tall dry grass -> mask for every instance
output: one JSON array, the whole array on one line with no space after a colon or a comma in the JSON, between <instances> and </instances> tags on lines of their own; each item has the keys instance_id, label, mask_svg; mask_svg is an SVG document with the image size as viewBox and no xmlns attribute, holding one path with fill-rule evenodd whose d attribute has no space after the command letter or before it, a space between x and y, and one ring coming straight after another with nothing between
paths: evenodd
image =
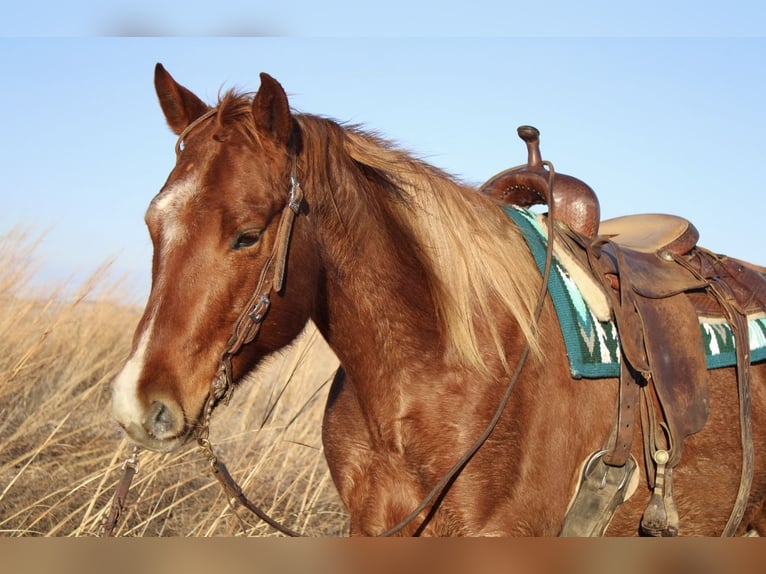
<instances>
[{"instance_id":1,"label":"tall dry grass","mask_svg":"<svg viewBox=\"0 0 766 574\"><path fill-rule=\"evenodd\" d=\"M110 417L110 383L126 358L140 309L130 303L123 283L110 277L107 265L98 271L74 294L66 284L34 289L33 283L39 240L19 229L0 237L0 519L0 534L7 536L97 536L120 476L120 466L131 450ZM319 429L328 384L338 363L316 332L309 328L287 352L271 359L238 388L229 406L220 406L213 418L211 439L217 452L243 486L246 494L287 525L310 535L345 535L348 520L333 486L323 456ZM240 510L241 520L232 510L199 451L192 445L177 453L163 455L143 451L139 456L141 465L128 498L128 506L115 535L122 536L269 536L275 533Z\"/></svg>"}]
</instances>

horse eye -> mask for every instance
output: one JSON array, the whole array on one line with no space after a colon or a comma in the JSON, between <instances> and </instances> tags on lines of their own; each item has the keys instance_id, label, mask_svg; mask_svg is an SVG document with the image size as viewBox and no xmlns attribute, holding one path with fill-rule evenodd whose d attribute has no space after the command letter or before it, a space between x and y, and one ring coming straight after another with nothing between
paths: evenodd
<instances>
[{"instance_id":1,"label":"horse eye","mask_svg":"<svg viewBox=\"0 0 766 574\"><path fill-rule=\"evenodd\" d=\"M233 241L231 246L233 250L238 250L250 247L254 245L259 241L260 237L260 231L256 230L249 230L239 234Z\"/></svg>"}]
</instances>

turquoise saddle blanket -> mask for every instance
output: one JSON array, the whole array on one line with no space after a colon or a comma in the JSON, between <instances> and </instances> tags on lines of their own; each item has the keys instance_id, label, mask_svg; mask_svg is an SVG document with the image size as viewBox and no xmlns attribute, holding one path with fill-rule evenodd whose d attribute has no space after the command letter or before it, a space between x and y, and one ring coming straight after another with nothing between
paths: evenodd
<instances>
[{"instance_id":1,"label":"turquoise saddle blanket","mask_svg":"<svg viewBox=\"0 0 766 574\"><path fill-rule=\"evenodd\" d=\"M559 321L569 360L571 373L574 378L610 378L619 376L619 334L613 321L600 321L589 308L580 291L565 269L554 256L548 287ZM735 341L731 330L726 323L701 323L700 325L708 369L712 369L736 365ZM503 206L504 210L520 229L542 274L545 263L547 240L533 212L512 206ZM751 361L755 363L766 360L766 316L749 320L749 335L751 351Z\"/></svg>"}]
</instances>

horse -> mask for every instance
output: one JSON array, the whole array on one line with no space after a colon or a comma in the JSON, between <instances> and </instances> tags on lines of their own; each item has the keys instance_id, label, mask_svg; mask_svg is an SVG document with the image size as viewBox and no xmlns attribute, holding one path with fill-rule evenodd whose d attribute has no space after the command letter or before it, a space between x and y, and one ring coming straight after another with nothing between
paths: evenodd
<instances>
[{"instance_id":1,"label":"horse","mask_svg":"<svg viewBox=\"0 0 766 574\"><path fill-rule=\"evenodd\" d=\"M520 230L497 201L364 128L292 110L281 84L263 72L255 95L230 89L211 107L157 64L154 77L157 96L169 127L178 136L177 161L162 189L151 201L144 217L153 245L151 290L125 365L113 383L113 416L134 444L163 453L178 449L193 437L210 409L211 383L224 372L236 384L265 357L286 347L312 321L341 364L330 390L321 431L325 454L333 481L350 516L350 535L381 535L413 512L446 474L449 483L397 533L407 536L558 536L581 478L583 462L611 436L619 393L619 378L573 379L562 334L550 297L538 302L543 279ZM685 440L682 462L674 469L674 490L681 535L721 535L735 502L741 469L736 373L733 367L709 371L709 418L702 429ZM738 533L766 531L766 363L751 367L753 441L756 465ZM647 472L637 472L632 494L617 507L604 533L609 536L638 536L640 519L652 496L652 482ZM482 444L451 476L448 472L474 444L497 412L495 424ZM632 442L632 456L643 461L641 440ZM503 409L497 411L512 378L515 384Z\"/></svg>"}]
</instances>

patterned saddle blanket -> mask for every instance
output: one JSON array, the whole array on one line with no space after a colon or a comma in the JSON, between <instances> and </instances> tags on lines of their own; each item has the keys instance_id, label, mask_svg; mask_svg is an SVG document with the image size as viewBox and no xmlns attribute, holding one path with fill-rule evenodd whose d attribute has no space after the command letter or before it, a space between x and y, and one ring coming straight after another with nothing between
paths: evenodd
<instances>
[{"instance_id":1,"label":"patterned saddle blanket","mask_svg":"<svg viewBox=\"0 0 766 574\"><path fill-rule=\"evenodd\" d=\"M554 257L548 287L556 311L566 347L571 373L574 378L617 378L620 373L619 333L613 321L599 318L587 302L581 290L554 252ZM708 370L736 365L736 353L734 339L731 329L725 321L700 317L700 325ZM520 229L541 273L544 269L547 240L534 212L521 208L507 205L502 208ZM755 363L766 360L766 314L761 313L748 318L751 361Z\"/></svg>"}]
</instances>

